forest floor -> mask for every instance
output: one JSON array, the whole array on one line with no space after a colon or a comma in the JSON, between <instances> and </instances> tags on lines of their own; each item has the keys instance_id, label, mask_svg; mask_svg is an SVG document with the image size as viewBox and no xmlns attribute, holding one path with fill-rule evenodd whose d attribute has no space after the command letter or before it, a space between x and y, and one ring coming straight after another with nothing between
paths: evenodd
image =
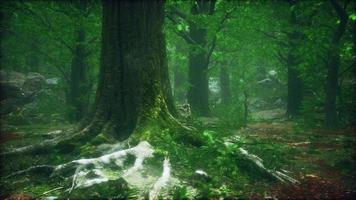
<instances>
[{"instance_id":1,"label":"forest floor","mask_svg":"<svg viewBox=\"0 0 356 200\"><path fill-rule=\"evenodd\" d=\"M356 163L355 146L356 137L355 132L355 127L340 131L313 130L309 131L296 130L295 125L291 122L276 122L272 123L258 123L250 125L245 129L238 131L238 134L244 135L255 143L259 143L260 150L258 155L268 162L270 155L269 151L274 151L273 156L277 157L283 155L283 159L276 159L280 161L288 158L288 165L284 166L284 169L293 173L295 178L300 181L300 184L292 185L277 184L272 186L262 193L257 194L250 196L256 199L267 199L265 198L276 199L356 199L355 172Z\"/></svg>"},{"instance_id":2,"label":"forest floor","mask_svg":"<svg viewBox=\"0 0 356 200\"><path fill-rule=\"evenodd\" d=\"M220 194L224 197L233 197L255 199L356 199L356 158L355 149L356 143L355 126L347 129L338 131L329 131L316 129L312 130L306 130L296 123L282 119L270 119L252 123L245 128L234 130L224 127L211 127L207 124L206 130L214 132L223 140L227 137L238 137L243 141L241 145L247 150L262 159L265 166L270 169L277 169L298 180L301 183L293 185L267 181L251 176L245 176L239 179L228 177L236 175L233 169L227 169L231 166L235 169L230 157L220 164L213 156L205 158L198 158L206 150L192 148L184 152L177 153L177 158L171 157L174 175L181 179L192 179L188 172L181 172L206 167L205 171L212 177L214 183L208 186L216 187L208 191L218 191L216 196L209 196L213 199L218 199ZM20 156L10 161L2 160L1 189L1 198L8 197L11 193L14 200L17 194L25 198L30 196L43 199L45 193L52 189L64 185L46 179L42 177L38 178L34 175L26 175L6 180L4 174L32 166L46 163L59 164L78 158L78 156L60 154L56 152L45 156L41 154L24 157ZM49 126L19 126L11 130L2 130L0 141L2 149L14 148L40 142L55 135L62 134L62 130L69 130L74 128L70 125L59 125ZM225 133L219 136L220 131ZM177 148L173 151L182 151ZM54 191L52 195L59 194ZM186 167L193 164L194 167ZM197 187L203 187L197 183ZM179 197L183 194L175 194ZM192 156L189 158L181 158Z\"/></svg>"}]
</instances>

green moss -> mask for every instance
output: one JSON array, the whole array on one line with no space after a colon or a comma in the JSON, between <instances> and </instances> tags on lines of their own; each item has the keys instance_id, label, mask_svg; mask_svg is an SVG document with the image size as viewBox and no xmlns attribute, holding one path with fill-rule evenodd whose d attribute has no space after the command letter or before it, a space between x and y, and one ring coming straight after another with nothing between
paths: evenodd
<instances>
[{"instance_id":1,"label":"green moss","mask_svg":"<svg viewBox=\"0 0 356 200\"><path fill-rule=\"evenodd\" d=\"M105 143L112 143L114 139L111 137L102 133L99 134L94 138L91 140L91 144L96 145L102 144Z\"/></svg>"}]
</instances>

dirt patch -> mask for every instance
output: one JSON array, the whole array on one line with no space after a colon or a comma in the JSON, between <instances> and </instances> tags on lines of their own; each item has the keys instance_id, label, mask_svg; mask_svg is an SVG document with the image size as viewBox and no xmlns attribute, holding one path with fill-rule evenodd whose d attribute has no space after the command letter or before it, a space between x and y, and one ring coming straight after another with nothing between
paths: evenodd
<instances>
[{"instance_id":1,"label":"dirt patch","mask_svg":"<svg viewBox=\"0 0 356 200\"><path fill-rule=\"evenodd\" d=\"M347 189L332 179L323 178L316 175L308 174L310 175L301 176L299 179L301 184L293 185L282 185L280 184L275 186L269 191L262 194L253 194L252 199L260 200L261 199L320 199L341 200L356 199L356 191Z\"/></svg>"},{"instance_id":2,"label":"dirt patch","mask_svg":"<svg viewBox=\"0 0 356 200\"><path fill-rule=\"evenodd\" d=\"M262 132L268 131L266 132L280 133L291 132L293 129L293 123L291 122L286 122L282 123L259 123L248 125L248 127L246 128L259 131L264 131Z\"/></svg>"},{"instance_id":3,"label":"dirt patch","mask_svg":"<svg viewBox=\"0 0 356 200\"><path fill-rule=\"evenodd\" d=\"M339 130L329 130L321 129L317 129L313 131L311 131L317 134L323 135L338 136L349 136L356 137L356 126L351 126L345 129Z\"/></svg>"},{"instance_id":4,"label":"dirt patch","mask_svg":"<svg viewBox=\"0 0 356 200\"><path fill-rule=\"evenodd\" d=\"M14 133L8 132L4 132L6 133L1 133L0 136L0 143L2 143L6 142L10 140L21 139L22 137L21 135Z\"/></svg>"},{"instance_id":5,"label":"dirt patch","mask_svg":"<svg viewBox=\"0 0 356 200\"><path fill-rule=\"evenodd\" d=\"M4 199L5 200L36 200L36 198L29 196L31 195L23 194L15 194L13 195L12 195Z\"/></svg>"}]
</instances>

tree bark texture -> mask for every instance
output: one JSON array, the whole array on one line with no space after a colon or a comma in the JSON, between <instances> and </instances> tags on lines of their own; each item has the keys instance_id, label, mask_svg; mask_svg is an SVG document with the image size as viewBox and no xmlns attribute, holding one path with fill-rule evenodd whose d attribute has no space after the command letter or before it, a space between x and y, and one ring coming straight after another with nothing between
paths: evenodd
<instances>
[{"instance_id":1,"label":"tree bark texture","mask_svg":"<svg viewBox=\"0 0 356 200\"><path fill-rule=\"evenodd\" d=\"M71 66L71 71L69 88L67 100L70 106L69 110L68 115L69 120L75 122L81 120L87 111L87 107L89 102L89 95L90 87L88 75L89 66L88 65L87 51L85 45L86 36L84 28L80 25L76 31L76 40L73 55Z\"/></svg>"},{"instance_id":2,"label":"tree bark texture","mask_svg":"<svg viewBox=\"0 0 356 200\"><path fill-rule=\"evenodd\" d=\"M210 116L209 101L209 93L208 68L207 56L208 52L207 47L207 29L198 25L194 23L190 23L190 28L189 37L194 41L193 48L189 51L188 66L189 66L188 73L188 78L189 84L187 98L192 110L192 114L199 116ZM192 15L204 15L202 14L210 15L214 14L215 0L196 0L196 1L191 10Z\"/></svg>"},{"instance_id":3,"label":"tree bark texture","mask_svg":"<svg viewBox=\"0 0 356 200\"><path fill-rule=\"evenodd\" d=\"M325 89L326 94L325 101L325 127L331 129L336 128L338 124L336 104L336 100L338 92L338 76L340 65L340 57L341 39L346 29L348 18L346 11L342 7L336 0L330 0L331 4L336 12L340 21L336 29L333 34L332 41L328 55L327 72L326 82Z\"/></svg>"},{"instance_id":4,"label":"tree bark texture","mask_svg":"<svg viewBox=\"0 0 356 200\"><path fill-rule=\"evenodd\" d=\"M163 1L148 1L142 0L134 1L126 0L122 1L108 0L103 0L103 7L102 43L101 64L98 87L95 102L93 107L91 113L85 121L89 126L102 131L108 131L113 132L121 139L127 138L134 130L138 125L146 120L152 119L165 118L169 113L168 109L173 105L166 58L166 46L163 32L164 12Z\"/></svg>"},{"instance_id":5,"label":"tree bark texture","mask_svg":"<svg viewBox=\"0 0 356 200\"><path fill-rule=\"evenodd\" d=\"M301 41L301 34L298 30L294 30L287 34L288 41L289 47L287 58L286 60L288 77L287 86L288 95L287 98L287 116L293 117L299 114L300 107L302 103L303 97L303 82L301 78L300 79L300 74L298 70L298 65L299 63L297 54L297 50L298 46ZM294 9L292 9L290 14L290 18L289 20L291 25L296 29L297 24L298 26L296 15ZM290 5L293 6L295 2L291 0Z\"/></svg>"}]
</instances>

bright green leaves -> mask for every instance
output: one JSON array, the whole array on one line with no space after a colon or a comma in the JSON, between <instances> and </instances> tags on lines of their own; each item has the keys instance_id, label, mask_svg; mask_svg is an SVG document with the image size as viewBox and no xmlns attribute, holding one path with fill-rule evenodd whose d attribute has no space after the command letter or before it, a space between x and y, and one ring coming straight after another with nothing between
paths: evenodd
<instances>
[{"instance_id":1,"label":"bright green leaves","mask_svg":"<svg viewBox=\"0 0 356 200\"><path fill-rule=\"evenodd\" d=\"M216 133L215 132L207 130L203 132L204 139L209 143L207 144L211 144L215 142L214 136L212 136Z\"/></svg>"},{"instance_id":2,"label":"bright green leaves","mask_svg":"<svg viewBox=\"0 0 356 200\"><path fill-rule=\"evenodd\" d=\"M177 27L178 30L181 31L183 30L183 28L182 24L178 24Z\"/></svg>"},{"instance_id":3,"label":"bright green leaves","mask_svg":"<svg viewBox=\"0 0 356 200\"><path fill-rule=\"evenodd\" d=\"M177 23L176 27L178 31L189 31L189 26L186 24L180 24L182 23L178 24Z\"/></svg>"},{"instance_id":4,"label":"bright green leaves","mask_svg":"<svg viewBox=\"0 0 356 200\"><path fill-rule=\"evenodd\" d=\"M353 20L351 21L356 21L356 13L352 13L349 17L349 19Z\"/></svg>"}]
</instances>

